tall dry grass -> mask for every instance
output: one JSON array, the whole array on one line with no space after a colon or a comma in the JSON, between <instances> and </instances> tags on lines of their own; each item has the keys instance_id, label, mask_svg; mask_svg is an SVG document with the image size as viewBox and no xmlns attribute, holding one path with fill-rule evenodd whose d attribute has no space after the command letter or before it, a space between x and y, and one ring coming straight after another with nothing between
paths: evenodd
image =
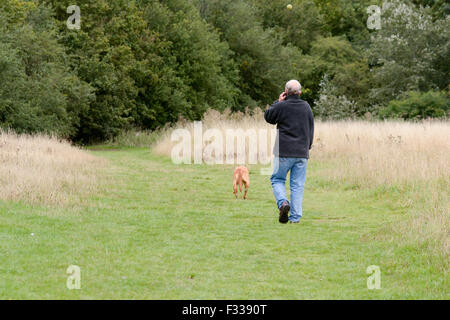
<instances>
[{"instance_id":1,"label":"tall dry grass","mask_svg":"<svg viewBox=\"0 0 450 320\"><path fill-rule=\"evenodd\" d=\"M313 161L334 162L327 172L328 177L337 180L345 180L357 184L366 184L389 185L405 183L412 184L416 183L420 184L438 179L448 180L450 173L450 163L448 159L450 155L450 123L446 121L427 121L418 123L389 121L383 122L353 121L340 121L326 122L316 121L315 128L315 137L311 155ZM265 129L269 130L276 127L265 122L262 110L258 109L251 113L231 113L227 111L222 114L214 110L207 111L202 120L203 132L211 128L220 130L224 137L226 129ZM154 148L157 154L171 156L172 149L178 142L171 141L171 134L174 128L183 128L189 130L193 140L193 123L181 119L174 127L163 129ZM210 141L204 141L202 146L206 147Z\"/></svg>"},{"instance_id":2,"label":"tall dry grass","mask_svg":"<svg viewBox=\"0 0 450 320\"><path fill-rule=\"evenodd\" d=\"M158 136L158 131L144 131L137 129L131 129L129 130L121 131L117 136L104 143L104 145L115 147L150 147L156 140Z\"/></svg>"},{"instance_id":3,"label":"tall dry grass","mask_svg":"<svg viewBox=\"0 0 450 320\"><path fill-rule=\"evenodd\" d=\"M270 137L270 132L274 127L264 121L262 109L256 109L252 112L247 111L244 113L240 112L232 113L228 110L222 113L213 109L209 109L204 115L202 119L202 127L203 133L209 129L218 129L223 134L223 142L225 145L225 135L227 129L241 129L245 130L252 129L265 129L268 131L267 138L267 152L271 152L273 146L273 142ZM192 146L194 145L193 141L194 137L194 126L192 122L187 121L184 119L180 119L177 124L171 127L166 127L160 130L156 143L152 146L156 154L170 156L173 148L178 143L171 140L171 135L173 130L182 128L187 130L190 132L192 140ZM248 160L249 145L247 140L245 151L247 155L246 160ZM203 141L203 148L206 148L207 146L213 140ZM223 151L222 149L224 160L227 155L227 151L224 145ZM237 158L237 154L233 155ZM205 161L210 160L204 158ZM232 150L236 152L238 150Z\"/></svg>"},{"instance_id":4,"label":"tall dry grass","mask_svg":"<svg viewBox=\"0 0 450 320\"><path fill-rule=\"evenodd\" d=\"M96 184L96 172L102 161L75 147L71 146L68 142L59 140L56 138L43 135L18 135L14 133L0 130L0 199L7 200L22 201L35 204L62 204L67 203L72 199L78 199L82 195L94 191Z\"/></svg>"},{"instance_id":5,"label":"tall dry grass","mask_svg":"<svg viewBox=\"0 0 450 320\"><path fill-rule=\"evenodd\" d=\"M449 209L450 199L450 123L443 121L426 121L418 123L402 122L378 122L345 121L341 122L317 122L317 136L312 153L312 160L328 163L320 174L334 181L342 181L363 187L382 187L400 194L401 205L409 209L410 215L401 225L390 226L390 232L395 233L401 238L428 248L430 253L434 253L443 258L443 268L448 268L450 249L450 213Z\"/></svg>"},{"instance_id":6,"label":"tall dry grass","mask_svg":"<svg viewBox=\"0 0 450 320\"><path fill-rule=\"evenodd\" d=\"M358 184L366 184L389 185L405 183L413 184L417 183L421 184L441 178L449 179L450 167L449 159L450 151L450 124L446 122L431 121L418 123L402 122L378 122L344 121L342 122L318 122L314 147L312 151L313 160L334 162L338 165L328 171L330 177L337 179L346 179Z\"/></svg>"},{"instance_id":7,"label":"tall dry grass","mask_svg":"<svg viewBox=\"0 0 450 320\"><path fill-rule=\"evenodd\" d=\"M378 187L395 189L402 194L401 204L410 208L411 216L404 225L394 227L402 236L429 246L431 250L436 250L447 259L450 251L449 242L449 228L450 216L449 212L450 168L450 123L446 121L426 121L417 123L393 121L380 122L358 121L338 121L328 122L316 121L314 144L311 153L311 161L324 163L315 173L332 182L350 183L363 188L374 188ZM270 129L274 127L264 122L263 111L230 114L228 111L223 114L212 110L203 117L203 131L213 128L220 129L225 137L225 129ZM164 129L154 148L157 154L171 156L171 150L176 143L171 141L171 133L174 128L186 128L192 132L192 123L182 120L174 127ZM205 140L204 146L209 143Z\"/></svg>"}]
</instances>

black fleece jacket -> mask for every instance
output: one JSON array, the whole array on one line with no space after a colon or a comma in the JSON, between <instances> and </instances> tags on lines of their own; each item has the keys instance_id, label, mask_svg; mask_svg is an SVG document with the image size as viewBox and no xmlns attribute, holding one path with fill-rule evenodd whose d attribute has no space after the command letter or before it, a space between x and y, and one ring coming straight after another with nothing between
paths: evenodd
<instances>
[{"instance_id":1,"label":"black fleece jacket","mask_svg":"<svg viewBox=\"0 0 450 320\"><path fill-rule=\"evenodd\" d=\"M303 100L297 95L289 95L285 100L280 102L277 100L270 108L266 110L264 116L266 121L271 124L276 124L278 129L277 142L274 148L274 155L280 157L286 157L309 158L309 151L312 146L314 134L314 117L310 106L307 102Z\"/></svg>"}]
</instances>

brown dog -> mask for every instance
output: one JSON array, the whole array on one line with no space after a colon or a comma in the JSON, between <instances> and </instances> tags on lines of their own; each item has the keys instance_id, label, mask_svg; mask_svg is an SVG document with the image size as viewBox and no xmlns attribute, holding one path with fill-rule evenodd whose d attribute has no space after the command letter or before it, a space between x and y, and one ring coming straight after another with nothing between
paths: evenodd
<instances>
[{"instance_id":1,"label":"brown dog","mask_svg":"<svg viewBox=\"0 0 450 320\"><path fill-rule=\"evenodd\" d=\"M244 183L245 189L245 190L243 198L246 199L248 190L250 185L249 171L248 170L245 166L240 166L235 169L233 176L233 194L234 192L236 198L238 197L237 192L237 185L239 185L239 189L241 193L242 191L242 186Z\"/></svg>"}]
</instances>

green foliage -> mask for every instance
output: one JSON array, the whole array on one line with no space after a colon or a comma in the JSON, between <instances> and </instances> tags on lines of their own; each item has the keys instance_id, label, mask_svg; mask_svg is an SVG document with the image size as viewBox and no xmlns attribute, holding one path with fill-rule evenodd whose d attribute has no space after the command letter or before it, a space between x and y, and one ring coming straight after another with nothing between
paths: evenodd
<instances>
[{"instance_id":1,"label":"green foliage","mask_svg":"<svg viewBox=\"0 0 450 320\"><path fill-rule=\"evenodd\" d=\"M328 74L328 78L332 83L334 88L340 95L344 95L353 100L361 102L361 108L368 104L367 97L370 86L370 81L371 77L367 63L363 55L352 47L351 43L347 39L339 37L320 37L312 44L311 53L302 57L300 62L301 70L300 80L307 88L311 88L313 92L311 98L315 100L319 99L320 83L324 76ZM364 107L359 113L364 113Z\"/></svg>"},{"instance_id":2,"label":"green foliage","mask_svg":"<svg viewBox=\"0 0 450 320\"><path fill-rule=\"evenodd\" d=\"M221 41L211 26L203 21L193 5L188 2L174 0L162 2L153 0L143 1L102 1L87 0L78 2L82 15L82 29L71 31L61 24L62 40L71 56L71 63L80 78L89 83L95 88L96 98L82 118L83 125L75 139L90 142L112 138L123 129L135 126L143 128L154 129L168 122L176 121L180 115L190 119L199 119L205 110L211 107L221 109L234 105L236 96L238 91L234 84L237 80L237 72L231 59L227 44ZM68 1L50 1L55 8L59 20L65 21L67 15L64 9L72 2Z\"/></svg>"},{"instance_id":3,"label":"green foliage","mask_svg":"<svg viewBox=\"0 0 450 320\"><path fill-rule=\"evenodd\" d=\"M279 94L285 82L298 76L298 62L300 58L300 51L293 45L283 45L283 40L274 29L265 29L261 20L254 8L247 1L239 0L212 0L210 1L200 1L201 9L204 18L218 29L222 36L223 40L227 41L234 54L234 58L239 69L240 80L238 86L242 93L239 98L237 109L242 110L247 106L264 105L273 102Z\"/></svg>"},{"instance_id":4,"label":"green foliage","mask_svg":"<svg viewBox=\"0 0 450 320\"><path fill-rule=\"evenodd\" d=\"M312 0L299 0L288 2L285 0L278 0L266 1L254 0L249 2L257 9L257 13L262 19L262 23L265 29L270 28L275 30L283 38L283 44L292 44L298 48L304 53L308 53L314 40L321 35L325 35L324 31L325 27L323 17L320 13L319 9ZM287 9L287 3L292 4L292 10Z\"/></svg>"},{"instance_id":5,"label":"green foliage","mask_svg":"<svg viewBox=\"0 0 450 320\"><path fill-rule=\"evenodd\" d=\"M288 2L280 0L80 0L76 4L81 8L81 30L71 30L66 27L68 5L75 4L69 0L0 0L0 126L12 128L20 132L51 132L84 144L113 139L122 131L134 128L152 130L183 117L191 120L199 119L208 108L235 111L264 106L275 101L287 80L299 79L303 86L303 98L310 102L316 113L330 118L359 117L369 112L375 115L392 101L404 99L407 91L444 90L448 85L450 52L448 6L444 0L293 0ZM382 30L369 31L366 25L368 5L383 5ZM346 104L334 107L324 107L334 101ZM327 74L327 85L320 84Z\"/></svg>"},{"instance_id":6,"label":"green foliage","mask_svg":"<svg viewBox=\"0 0 450 320\"><path fill-rule=\"evenodd\" d=\"M75 134L81 115L86 109L92 97L90 86L77 78L66 65L67 57L62 46L57 42L57 32L49 10L42 6L36 6L19 1L10 1L3 4L2 8L8 8L0 12L0 125L4 128L12 128L19 133L48 132L53 132L63 137L71 137ZM9 17L7 12L17 12Z\"/></svg>"},{"instance_id":7,"label":"green foliage","mask_svg":"<svg viewBox=\"0 0 450 320\"><path fill-rule=\"evenodd\" d=\"M145 16L149 29L154 31L163 36L167 44L167 50L160 53L169 72L173 74L174 88L168 88L171 92L167 93L168 103L173 108L179 109L175 114L169 115L170 118L160 123L176 120L179 114L190 119L200 119L202 114L210 107L222 110L233 106L239 91L236 87L238 79L238 73L236 65L231 58L232 54L227 43L221 41L218 33L202 19L197 9L189 2L177 0L170 0L163 3L156 1L144 1ZM161 82L161 90L168 86L166 82ZM162 109L161 114L166 110Z\"/></svg>"},{"instance_id":8,"label":"green foliage","mask_svg":"<svg viewBox=\"0 0 450 320\"><path fill-rule=\"evenodd\" d=\"M445 16L450 14L450 4L448 0L412 0L413 3L419 6L429 7L431 8L433 12L433 16L437 18L441 18Z\"/></svg>"},{"instance_id":9,"label":"green foliage","mask_svg":"<svg viewBox=\"0 0 450 320\"><path fill-rule=\"evenodd\" d=\"M336 86L331 83L326 74L320 84L319 98L315 102L315 106L314 111L315 115L323 119L345 119L354 118L357 113L359 108L358 104L354 101L349 100L345 94L340 93Z\"/></svg>"},{"instance_id":10,"label":"green foliage","mask_svg":"<svg viewBox=\"0 0 450 320\"><path fill-rule=\"evenodd\" d=\"M152 38L152 34L146 28L146 24L141 12L133 2L120 1L92 0L79 1L82 19L82 25L81 30L68 30L65 24L67 17L66 8L73 2L68 1L49 1L55 9L60 25L61 40L65 45L70 56L70 63L73 69L81 79L91 84L95 91L95 99L83 114L81 120L82 124L74 139L89 142L101 140L115 136L124 128L134 122L133 116L139 114L138 96L140 88L136 86L136 78L144 75L152 78L152 72L146 68L151 62L146 59L143 47L152 48L159 44L157 38Z\"/></svg>"},{"instance_id":11,"label":"green foliage","mask_svg":"<svg viewBox=\"0 0 450 320\"><path fill-rule=\"evenodd\" d=\"M436 118L448 118L450 110L450 97L448 93L431 91L423 93L414 91L408 93L408 98L401 100L394 100L389 103L389 105L380 112L380 116L387 118L419 119Z\"/></svg>"},{"instance_id":12,"label":"green foliage","mask_svg":"<svg viewBox=\"0 0 450 320\"><path fill-rule=\"evenodd\" d=\"M367 8L371 5L382 5L382 0L314 0L324 20L324 30L334 36L345 35L350 40L357 43L364 43L368 41L369 36L369 32L366 25L367 17Z\"/></svg>"},{"instance_id":13,"label":"green foliage","mask_svg":"<svg viewBox=\"0 0 450 320\"><path fill-rule=\"evenodd\" d=\"M424 91L447 88L449 76L450 41L450 18L433 21L430 10L422 8L417 8L411 4L405 3L398 0L386 1L383 10L383 18L382 29L376 32L373 38L369 53L374 72L375 80L371 94L374 105L387 105L392 99L401 98L406 91Z\"/></svg>"}]
</instances>

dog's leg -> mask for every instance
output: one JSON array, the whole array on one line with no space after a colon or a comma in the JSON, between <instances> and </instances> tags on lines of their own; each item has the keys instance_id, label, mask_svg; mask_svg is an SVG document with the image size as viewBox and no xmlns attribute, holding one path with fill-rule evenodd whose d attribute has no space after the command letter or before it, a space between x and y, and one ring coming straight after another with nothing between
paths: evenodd
<instances>
[{"instance_id":1,"label":"dog's leg","mask_svg":"<svg viewBox=\"0 0 450 320\"><path fill-rule=\"evenodd\" d=\"M247 197L248 190L249 188L249 184L250 186L249 182L246 181L244 182L245 190L243 198L246 199Z\"/></svg>"},{"instance_id":2,"label":"dog's leg","mask_svg":"<svg viewBox=\"0 0 450 320\"><path fill-rule=\"evenodd\" d=\"M242 192L242 177L239 177L238 179L239 191Z\"/></svg>"},{"instance_id":3,"label":"dog's leg","mask_svg":"<svg viewBox=\"0 0 450 320\"><path fill-rule=\"evenodd\" d=\"M248 172L246 172L242 178L245 188L245 190L244 197L242 198L246 199L247 197L248 190L250 186L250 180Z\"/></svg>"},{"instance_id":4,"label":"dog's leg","mask_svg":"<svg viewBox=\"0 0 450 320\"><path fill-rule=\"evenodd\" d=\"M233 192L236 198L237 198L237 184L236 177L234 177L233 182Z\"/></svg>"}]
</instances>

